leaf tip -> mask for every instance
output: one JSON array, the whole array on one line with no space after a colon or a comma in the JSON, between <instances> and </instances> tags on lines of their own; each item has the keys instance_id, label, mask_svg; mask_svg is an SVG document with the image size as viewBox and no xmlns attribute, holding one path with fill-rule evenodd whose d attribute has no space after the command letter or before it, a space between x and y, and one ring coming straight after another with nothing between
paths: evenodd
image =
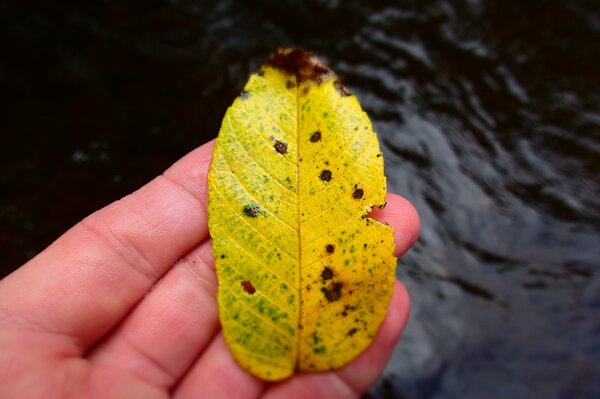
<instances>
[{"instance_id":1,"label":"leaf tip","mask_svg":"<svg viewBox=\"0 0 600 399\"><path fill-rule=\"evenodd\" d=\"M307 80L320 81L327 76L334 76L332 70L328 67L312 53L299 49L280 47L271 55L266 64L274 68L279 69L291 75L294 75L299 82Z\"/></svg>"}]
</instances>

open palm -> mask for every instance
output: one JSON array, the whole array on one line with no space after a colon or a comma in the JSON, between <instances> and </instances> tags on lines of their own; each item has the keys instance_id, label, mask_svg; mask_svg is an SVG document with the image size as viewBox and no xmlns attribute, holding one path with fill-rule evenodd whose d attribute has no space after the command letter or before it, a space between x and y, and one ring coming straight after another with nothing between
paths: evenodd
<instances>
[{"instance_id":1,"label":"open palm","mask_svg":"<svg viewBox=\"0 0 600 399\"><path fill-rule=\"evenodd\" d=\"M206 181L213 145L212 141L188 154L163 174L134 193L89 216L71 229L36 257L0 282L0 397L40 398L57 397L142 398L188 397L227 398L321 398L356 398L377 379L406 323L409 312L409 298L403 286L397 282L387 316L372 345L348 366L334 372L300 373L279 383L269 383L253 377L238 366L229 353L220 330L216 297L217 285L206 221L207 188ZM419 231L418 217L413 207L401 197L389 194L387 208L372 215L395 226L397 255L402 254L414 243Z\"/></svg>"}]
</instances>

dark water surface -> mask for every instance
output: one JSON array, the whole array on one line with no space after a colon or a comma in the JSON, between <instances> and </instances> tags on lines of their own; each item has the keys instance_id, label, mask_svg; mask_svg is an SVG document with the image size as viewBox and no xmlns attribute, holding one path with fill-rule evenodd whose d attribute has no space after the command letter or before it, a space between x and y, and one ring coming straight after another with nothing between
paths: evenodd
<instances>
[{"instance_id":1,"label":"dark water surface","mask_svg":"<svg viewBox=\"0 0 600 399\"><path fill-rule=\"evenodd\" d=\"M278 45L299 46L314 51L329 62L371 116L382 141L390 189L409 198L420 212L423 232L415 248L400 261L398 275L408 286L413 302L412 319L381 382L366 396L405 398L600 398L600 11L595 1L450 1L434 2L270 1L240 2L165 1L21 2L13 0L1 5L2 43L0 82L3 96L0 155L0 257L4 275L34 255L81 217L142 185L188 151L216 135L223 114L248 77Z\"/></svg>"}]
</instances>

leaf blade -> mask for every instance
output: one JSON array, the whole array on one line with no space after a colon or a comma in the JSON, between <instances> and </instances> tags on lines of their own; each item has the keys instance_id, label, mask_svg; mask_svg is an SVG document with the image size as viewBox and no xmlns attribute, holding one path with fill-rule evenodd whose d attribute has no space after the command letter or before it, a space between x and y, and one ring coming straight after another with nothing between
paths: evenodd
<instances>
[{"instance_id":1,"label":"leaf blade","mask_svg":"<svg viewBox=\"0 0 600 399\"><path fill-rule=\"evenodd\" d=\"M373 205L383 205L385 200L385 179L378 141L367 116L354 96L348 95L332 72L308 53L281 50L258 73L251 76L241 95L227 111L215 147L215 153L209 176L209 222L219 281L218 299L224 335L236 360L253 374L268 380L284 379L296 370L326 370L343 366L366 348L374 336L385 314L391 295L395 271L393 232L390 227L365 217Z\"/></svg>"}]
</instances>

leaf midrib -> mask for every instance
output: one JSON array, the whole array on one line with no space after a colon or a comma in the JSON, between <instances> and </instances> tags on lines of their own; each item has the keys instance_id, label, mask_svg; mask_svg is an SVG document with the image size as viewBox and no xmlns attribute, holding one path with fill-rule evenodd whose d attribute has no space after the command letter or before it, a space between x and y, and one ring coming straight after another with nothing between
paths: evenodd
<instances>
[{"instance_id":1,"label":"leaf midrib","mask_svg":"<svg viewBox=\"0 0 600 399\"><path fill-rule=\"evenodd\" d=\"M298 322L297 347L295 368L299 368L301 355L300 351L301 347L301 337L302 331L300 327L302 324L302 263L302 256L301 252L302 250L300 222L301 221L300 196L300 158L301 154L300 147L300 122L299 118L300 114L299 103L299 83L296 76L295 88L296 90L295 96L296 102L296 156L297 178L296 191L297 189L297 223L298 245Z\"/></svg>"}]
</instances>

